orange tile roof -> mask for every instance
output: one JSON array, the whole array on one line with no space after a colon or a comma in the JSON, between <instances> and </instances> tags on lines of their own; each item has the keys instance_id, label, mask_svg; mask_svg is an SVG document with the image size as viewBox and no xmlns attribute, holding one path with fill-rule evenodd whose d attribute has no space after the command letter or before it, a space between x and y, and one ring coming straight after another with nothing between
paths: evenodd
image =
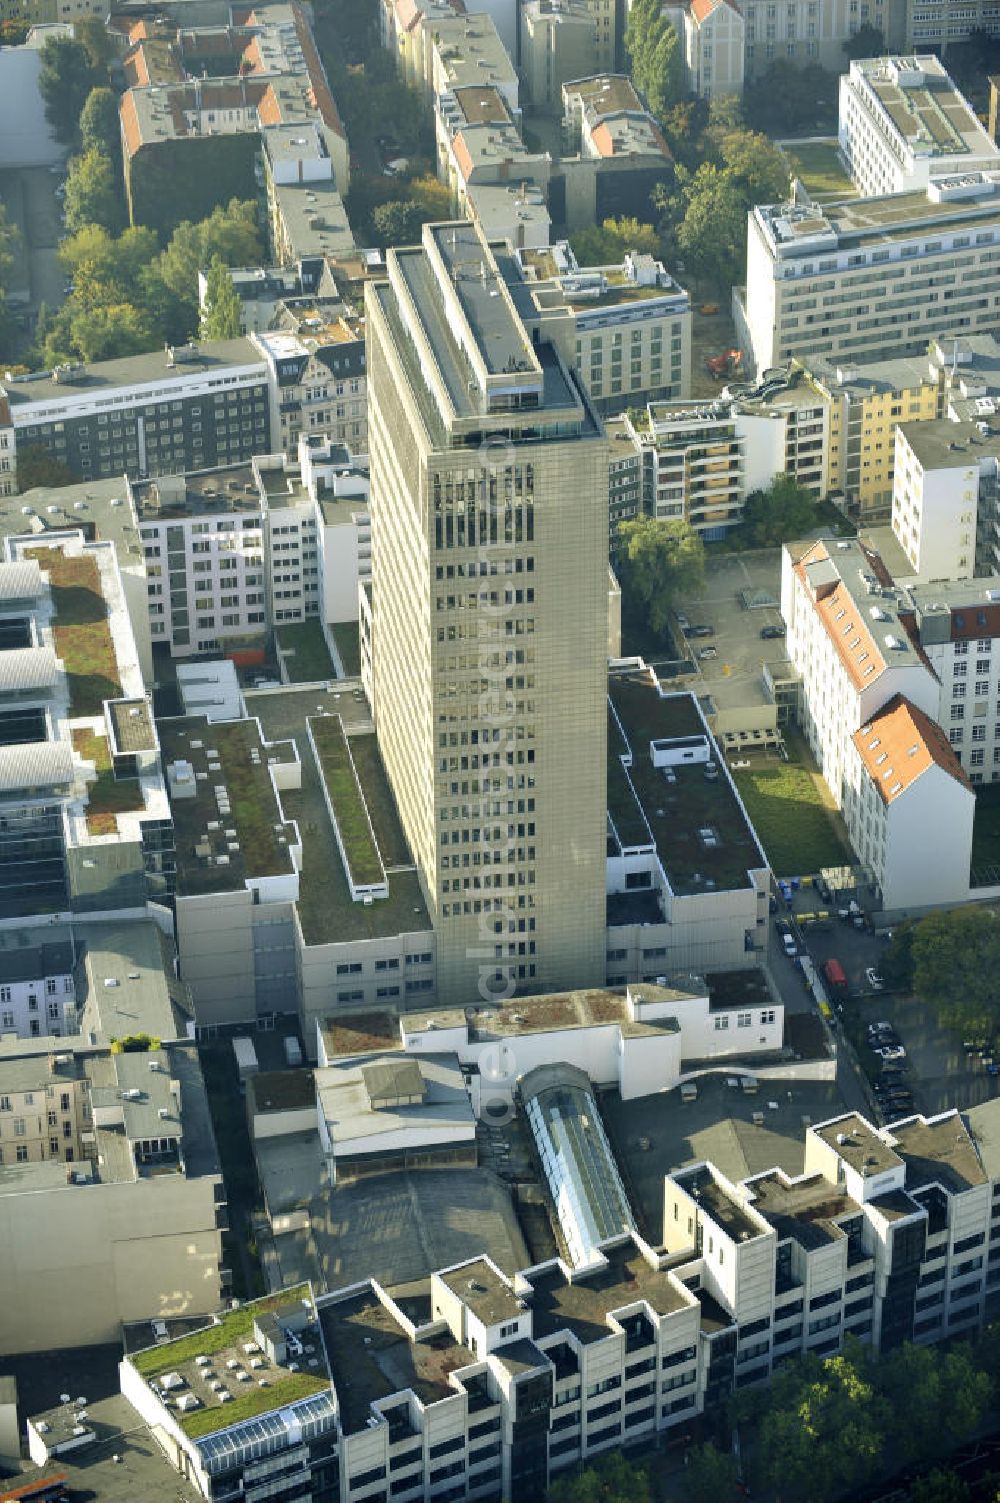
<instances>
[{"instance_id":1,"label":"orange tile roof","mask_svg":"<svg viewBox=\"0 0 1000 1503\"><path fill-rule=\"evenodd\" d=\"M943 730L920 709L902 695L896 695L864 726L853 734L852 739L868 775L886 805L900 797L932 766L938 766L971 792L972 787Z\"/></svg>"},{"instance_id":2,"label":"orange tile roof","mask_svg":"<svg viewBox=\"0 0 1000 1503\"><path fill-rule=\"evenodd\" d=\"M591 142L601 157L611 157L614 153L614 143L609 126L602 122L591 131Z\"/></svg>"},{"instance_id":3,"label":"orange tile roof","mask_svg":"<svg viewBox=\"0 0 1000 1503\"><path fill-rule=\"evenodd\" d=\"M463 133L459 132L455 136L452 143L455 159L463 179L467 182L473 170L473 161Z\"/></svg>"},{"instance_id":4,"label":"orange tile roof","mask_svg":"<svg viewBox=\"0 0 1000 1503\"><path fill-rule=\"evenodd\" d=\"M138 118L134 96L129 90L122 97L120 104L120 113L126 148L129 157L134 156L142 144L142 135L140 123Z\"/></svg>"},{"instance_id":5,"label":"orange tile roof","mask_svg":"<svg viewBox=\"0 0 1000 1503\"><path fill-rule=\"evenodd\" d=\"M841 579L814 593L810 590L810 598L854 685L860 689L874 681L886 668L886 661L867 623ZM795 566L795 573L808 588L806 569L809 564L829 561L830 556L822 541L809 548Z\"/></svg>"},{"instance_id":6,"label":"orange tile roof","mask_svg":"<svg viewBox=\"0 0 1000 1503\"><path fill-rule=\"evenodd\" d=\"M324 68L310 28L300 5L293 0L291 8L296 35L302 51L310 84L309 98L314 108L318 110L325 124L338 135L346 140L346 133L330 89Z\"/></svg>"}]
</instances>

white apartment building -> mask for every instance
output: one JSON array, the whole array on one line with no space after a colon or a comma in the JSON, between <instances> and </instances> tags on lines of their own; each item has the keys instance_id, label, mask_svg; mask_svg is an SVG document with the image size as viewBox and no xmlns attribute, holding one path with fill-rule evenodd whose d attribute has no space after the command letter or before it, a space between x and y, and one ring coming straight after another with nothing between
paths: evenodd
<instances>
[{"instance_id":1,"label":"white apartment building","mask_svg":"<svg viewBox=\"0 0 1000 1503\"><path fill-rule=\"evenodd\" d=\"M760 372L786 363L791 357L851 360L924 352L929 330L942 342L992 329L997 321L1000 297L995 288L1000 255L1000 171L935 178L926 190L827 205L797 204L758 206L749 215L746 289L734 292L734 309L741 345Z\"/></svg>"},{"instance_id":2,"label":"white apartment building","mask_svg":"<svg viewBox=\"0 0 1000 1503\"><path fill-rule=\"evenodd\" d=\"M905 597L913 608L921 647L940 681L940 701L936 718L972 784L1000 781L1000 601L991 579L908 587Z\"/></svg>"},{"instance_id":3,"label":"white apartment building","mask_svg":"<svg viewBox=\"0 0 1000 1503\"><path fill-rule=\"evenodd\" d=\"M945 730L902 697L894 697L851 737L845 774L842 810L853 848L870 874L884 907L889 911L910 910L968 901L975 794Z\"/></svg>"},{"instance_id":4,"label":"white apartment building","mask_svg":"<svg viewBox=\"0 0 1000 1503\"><path fill-rule=\"evenodd\" d=\"M667 4L663 11L674 27L682 43L690 90L705 98L742 93L747 60L747 23L743 13L731 0L687 0L681 4Z\"/></svg>"},{"instance_id":5,"label":"white apartment building","mask_svg":"<svg viewBox=\"0 0 1000 1503\"><path fill-rule=\"evenodd\" d=\"M839 135L840 152L859 191L865 198L924 190L933 179L1000 168L1000 153L966 100L956 88L939 58L931 54L854 60L840 79Z\"/></svg>"},{"instance_id":6,"label":"white apartment building","mask_svg":"<svg viewBox=\"0 0 1000 1503\"><path fill-rule=\"evenodd\" d=\"M714 401L697 404L682 401L649 403L644 421L625 416L625 425L643 462L644 506L650 514L664 519L685 518L708 541L720 539L741 522L745 499L752 491L767 487L778 474L789 474L819 498L829 491L830 420L828 402L811 380L795 372L761 383L755 390L745 386L737 397L725 393Z\"/></svg>"},{"instance_id":7,"label":"white apartment building","mask_svg":"<svg viewBox=\"0 0 1000 1503\"><path fill-rule=\"evenodd\" d=\"M998 482L1000 475L1000 434L992 431L987 421L953 421L943 418L921 423L905 423L897 426L891 527L912 567L914 582L955 581L997 572L996 533Z\"/></svg>"},{"instance_id":8,"label":"white apartment building","mask_svg":"<svg viewBox=\"0 0 1000 1503\"><path fill-rule=\"evenodd\" d=\"M871 722L881 708L899 695L936 723L939 712L939 681L915 637L911 611L902 606L893 582L878 555L858 541L831 543L818 542L809 546L785 545L782 558L781 612L787 628L786 647L790 661L800 676L800 722L837 806L843 807L851 735Z\"/></svg>"}]
</instances>

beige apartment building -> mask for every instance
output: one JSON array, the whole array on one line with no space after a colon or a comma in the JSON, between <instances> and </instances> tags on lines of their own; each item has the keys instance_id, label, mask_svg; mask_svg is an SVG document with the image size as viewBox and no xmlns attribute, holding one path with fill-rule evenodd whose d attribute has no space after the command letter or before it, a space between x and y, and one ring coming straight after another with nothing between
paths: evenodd
<instances>
[{"instance_id":1,"label":"beige apartment building","mask_svg":"<svg viewBox=\"0 0 1000 1503\"><path fill-rule=\"evenodd\" d=\"M608 452L602 425L553 344L532 341L510 295L518 269L470 223L425 225L421 246L388 253L388 280L366 287L372 499L373 709L380 749L421 879L437 938L438 998L446 1004L481 994L601 984L605 919Z\"/></svg>"}]
</instances>

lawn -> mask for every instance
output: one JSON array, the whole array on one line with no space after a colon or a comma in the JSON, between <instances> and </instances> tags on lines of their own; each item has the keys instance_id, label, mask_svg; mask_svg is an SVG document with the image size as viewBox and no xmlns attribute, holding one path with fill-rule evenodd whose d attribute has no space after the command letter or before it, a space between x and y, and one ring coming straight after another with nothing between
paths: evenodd
<instances>
[{"instance_id":1,"label":"lawn","mask_svg":"<svg viewBox=\"0 0 1000 1503\"><path fill-rule=\"evenodd\" d=\"M399 819L375 736L371 734L351 735L350 748L380 854L386 867L411 866L412 860Z\"/></svg>"},{"instance_id":2,"label":"lawn","mask_svg":"<svg viewBox=\"0 0 1000 1503\"><path fill-rule=\"evenodd\" d=\"M360 655L358 626L355 622L334 623L331 628L336 646L347 678L360 676Z\"/></svg>"},{"instance_id":3,"label":"lawn","mask_svg":"<svg viewBox=\"0 0 1000 1503\"><path fill-rule=\"evenodd\" d=\"M786 877L811 873L825 866L851 864L853 858L841 839L832 820L829 796L822 790L817 776L800 762L792 760L786 763L776 762L759 763L749 768L733 769L733 777L772 869L777 876Z\"/></svg>"},{"instance_id":4,"label":"lawn","mask_svg":"<svg viewBox=\"0 0 1000 1503\"><path fill-rule=\"evenodd\" d=\"M71 718L101 714L104 700L122 697L114 645L108 621L107 607L101 591L99 569L91 556L68 557L58 549L46 547L26 550L24 556L35 558L49 578L55 613L53 632L55 650L65 667L68 679Z\"/></svg>"},{"instance_id":5,"label":"lawn","mask_svg":"<svg viewBox=\"0 0 1000 1503\"><path fill-rule=\"evenodd\" d=\"M381 857L376 845L367 807L349 751L347 738L338 716L310 717L308 722L320 769L336 818L336 822L355 886L372 885L384 881L384 871Z\"/></svg>"},{"instance_id":6,"label":"lawn","mask_svg":"<svg viewBox=\"0 0 1000 1503\"><path fill-rule=\"evenodd\" d=\"M115 834L117 829L116 813L143 810L144 803L139 779L119 781L115 779L108 739L85 728L72 729L73 748L80 757L95 764L97 772L96 782L89 783L86 820L89 833L93 835Z\"/></svg>"},{"instance_id":7,"label":"lawn","mask_svg":"<svg viewBox=\"0 0 1000 1503\"><path fill-rule=\"evenodd\" d=\"M306 621L280 627L277 632L277 640L289 680L294 683L306 683L331 680L336 677L333 663L320 622L316 617Z\"/></svg>"},{"instance_id":8,"label":"lawn","mask_svg":"<svg viewBox=\"0 0 1000 1503\"><path fill-rule=\"evenodd\" d=\"M835 138L825 141L781 144L781 149L792 173L800 179L811 195L819 201L856 196L856 189L841 164Z\"/></svg>"}]
</instances>

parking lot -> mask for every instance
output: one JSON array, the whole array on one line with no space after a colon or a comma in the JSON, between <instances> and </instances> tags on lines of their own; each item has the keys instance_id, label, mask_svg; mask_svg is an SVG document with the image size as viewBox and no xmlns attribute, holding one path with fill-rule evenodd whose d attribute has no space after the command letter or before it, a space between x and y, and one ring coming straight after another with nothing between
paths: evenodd
<instances>
[{"instance_id":1,"label":"parking lot","mask_svg":"<svg viewBox=\"0 0 1000 1503\"><path fill-rule=\"evenodd\" d=\"M930 1007L913 997L884 993L848 1002L845 1007L844 1029L858 1046L859 1057L866 1072L877 1076L878 1069L874 1055L864 1039L869 1022L888 1021L897 1032L906 1051L905 1078L912 1091L915 1109L929 1115L956 1107L963 1110L1000 1095L1000 1077L990 1075L986 1060L964 1050L962 1038L952 1031L941 1027Z\"/></svg>"},{"instance_id":2,"label":"parking lot","mask_svg":"<svg viewBox=\"0 0 1000 1503\"><path fill-rule=\"evenodd\" d=\"M780 552L770 551L722 555L706 560L704 592L698 598L679 602L679 610L693 625L711 625L714 634L708 639L688 639L699 673L708 687L717 681L725 684L729 696L744 686L750 703L756 703L762 663L779 662L785 658L783 639L761 639L761 629L780 625ZM705 659L698 656L707 648L715 649L715 656ZM774 603L746 605L747 600Z\"/></svg>"}]
</instances>

